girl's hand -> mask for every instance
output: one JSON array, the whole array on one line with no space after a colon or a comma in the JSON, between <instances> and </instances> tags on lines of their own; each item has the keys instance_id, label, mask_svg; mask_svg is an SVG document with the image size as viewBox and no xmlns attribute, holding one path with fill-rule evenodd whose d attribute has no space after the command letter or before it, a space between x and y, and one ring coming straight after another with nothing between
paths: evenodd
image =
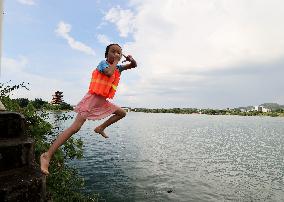
<instances>
[{"instance_id":1,"label":"girl's hand","mask_svg":"<svg viewBox=\"0 0 284 202\"><path fill-rule=\"evenodd\" d=\"M131 69L132 68L136 68L137 66L137 64L134 58L130 55L126 56L123 54L122 54L125 58L124 62L123 60L122 63L128 61L131 63L123 65L123 70Z\"/></svg>"},{"instance_id":2,"label":"girl's hand","mask_svg":"<svg viewBox=\"0 0 284 202\"><path fill-rule=\"evenodd\" d=\"M133 61L133 57L131 55L125 56L127 55L122 54L125 58L125 60L121 62L123 63L127 61L132 62Z\"/></svg>"}]
</instances>

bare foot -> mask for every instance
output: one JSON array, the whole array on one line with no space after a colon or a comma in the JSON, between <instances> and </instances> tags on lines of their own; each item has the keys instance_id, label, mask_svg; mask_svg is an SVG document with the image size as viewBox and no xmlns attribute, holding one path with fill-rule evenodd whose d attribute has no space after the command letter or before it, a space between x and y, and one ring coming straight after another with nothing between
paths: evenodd
<instances>
[{"instance_id":1,"label":"bare foot","mask_svg":"<svg viewBox=\"0 0 284 202\"><path fill-rule=\"evenodd\" d=\"M104 137L105 138L109 138L105 133L103 129L102 128L98 126L99 127L96 127L94 131L97 133L98 133Z\"/></svg>"},{"instance_id":2,"label":"bare foot","mask_svg":"<svg viewBox=\"0 0 284 202\"><path fill-rule=\"evenodd\" d=\"M41 172L47 175L49 174L48 167L49 167L49 163L50 159L46 153L44 153L40 156L40 160Z\"/></svg>"}]
</instances>

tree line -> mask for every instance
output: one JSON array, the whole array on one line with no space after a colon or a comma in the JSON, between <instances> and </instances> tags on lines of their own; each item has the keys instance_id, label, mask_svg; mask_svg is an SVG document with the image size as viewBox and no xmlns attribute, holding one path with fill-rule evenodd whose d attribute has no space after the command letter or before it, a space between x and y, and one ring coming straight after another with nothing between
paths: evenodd
<instances>
[{"instance_id":1,"label":"tree line","mask_svg":"<svg viewBox=\"0 0 284 202\"><path fill-rule=\"evenodd\" d=\"M28 106L30 104L37 110L43 110L41 109L48 110L73 110L73 107L69 104L65 102L63 102L60 104L56 104L56 105L48 103L48 102L41 99L42 98L37 98L33 100L29 100L28 98L19 98L15 99L11 99L14 101L19 104L19 106L23 108Z\"/></svg>"},{"instance_id":2,"label":"tree line","mask_svg":"<svg viewBox=\"0 0 284 202\"><path fill-rule=\"evenodd\" d=\"M135 108L131 110L136 112L153 113L166 113L185 114L198 114L217 115L231 115L250 116L270 116L274 117L279 116L284 116L284 109L280 109L272 110L271 112L251 111L243 111L237 108L235 109L207 109L187 108L177 108L163 109L165 108L160 109L136 108Z\"/></svg>"}]
</instances>

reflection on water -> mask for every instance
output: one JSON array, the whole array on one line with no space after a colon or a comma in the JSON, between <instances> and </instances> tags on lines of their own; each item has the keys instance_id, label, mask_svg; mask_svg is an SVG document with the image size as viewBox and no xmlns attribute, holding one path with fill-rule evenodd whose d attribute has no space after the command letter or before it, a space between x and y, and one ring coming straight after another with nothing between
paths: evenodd
<instances>
[{"instance_id":1,"label":"reflection on water","mask_svg":"<svg viewBox=\"0 0 284 202\"><path fill-rule=\"evenodd\" d=\"M80 131L76 136L82 138L84 142L84 160L68 162L77 167L86 180L86 191L97 191L108 201L284 201L284 184L283 180L284 168L283 158L284 128L284 118L258 117L220 116L166 114L150 114L129 112L126 117L106 130L111 138L105 139L93 132L94 127L101 122L87 121ZM73 120L67 120L61 128L67 127Z\"/></svg>"}]
</instances>

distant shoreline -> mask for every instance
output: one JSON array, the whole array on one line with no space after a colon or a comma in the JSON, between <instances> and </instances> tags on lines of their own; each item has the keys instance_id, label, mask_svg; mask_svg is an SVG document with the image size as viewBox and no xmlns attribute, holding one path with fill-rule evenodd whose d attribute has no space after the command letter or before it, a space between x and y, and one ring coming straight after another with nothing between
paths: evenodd
<instances>
[{"instance_id":1,"label":"distant shoreline","mask_svg":"<svg viewBox=\"0 0 284 202\"><path fill-rule=\"evenodd\" d=\"M261 116L280 117L284 117L284 112L274 112L276 111L268 112L252 111L244 112L235 109L231 110L226 110L206 109L183 109L179 108L167 109L156 109L136 108L130 110L134 112L154 113L165 113L184 114L193 114L200 115L198 114L215 115L230 115L249 116Z\"/></svg>"},{"instance_id":2,"label":"distant shoreline","mask_svg":"<svg viewBox=\"0 0 284 202\"><path fill-rule=\"evenodd\" d=\"M167 110L155 109L136 110L133 109L126 112L134 112L153 113L164 113L183 114L202 115L218 115L237 116L260 116L279 117L284 117L284 113L272 112L256 112L258 111L252 112L225 112L225 114L223 110L211 110L204 112L178 112L172 111L168 109ZM61 112L65 112L74 111L72 110L55 110L45 109L46 111Z\"/></svg>"}]
</instances>

